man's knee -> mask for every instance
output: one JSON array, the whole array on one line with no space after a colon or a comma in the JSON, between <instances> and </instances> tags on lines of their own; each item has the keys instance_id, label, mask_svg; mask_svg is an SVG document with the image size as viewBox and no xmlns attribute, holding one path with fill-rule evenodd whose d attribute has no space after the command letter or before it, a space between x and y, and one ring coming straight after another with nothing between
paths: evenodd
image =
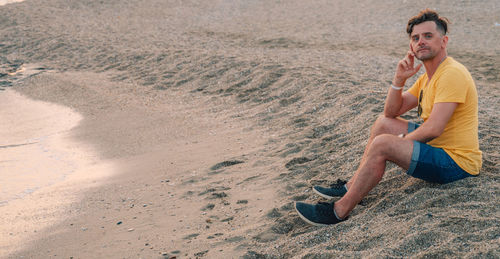
<instances>
[{"instance_id":1,"label":"man's knee","mask_svg":"<svg viewBox=\"0 0 500 259\"><path fill-rule=\"evenodd\" d=\"M383 134L395 134L400 131L405 127L404 125L404 121L394 118L386 117L386 116L382 114L377 119L373 125L371 129L371 133L372 137L374 137Z\"/></svg>"},{"instance_id":2,"label":"man's knee","mask_svg":"<svg viewBox=\"0 0 500 259\"><path fill-rule=\"evenodd\" d=\"M382 159L391 161L406 169L408 168L410 163L413 150L413 141L409 140L405 140L394 135L390 134L382 134L374 138L370 147L369 154L372 158Z\"/></svg>"},{"instance_id":3,"label":"man's knee","mask_svg":"<svg viewBox=\"0 0 500 259\"><path fill-rule=\"evenodd\" d=\"M376 135L375 136L386 133L390 127L390 121L391 119L382 114L383 115L378 116L377 120L375 122L372 127L372 134Z\"/></svg>"},{"instance_id":4,"label":"man's knee","mask_svg":"<svg viewBox=\"0 0 500 259\"><path fill-rule=\"evenodd\" d=\"M385 150L391 143L393 139L391 139L395 136L388 134L381 134L375 137L374 137L371 147L372 151L374 151L378 153Z\"/></svg>"}]
</instances>

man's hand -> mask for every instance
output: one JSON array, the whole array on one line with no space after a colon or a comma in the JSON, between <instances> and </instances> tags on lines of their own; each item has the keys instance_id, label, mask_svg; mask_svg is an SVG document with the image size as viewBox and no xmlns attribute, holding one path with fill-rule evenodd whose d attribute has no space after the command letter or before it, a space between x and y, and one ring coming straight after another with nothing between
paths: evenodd
<instances>
[{"instance_id":1,"label":"man's hand","mask_svg":"<svg viewBox=\"0 0 500 259\"><path fill-rule=\"evenodd\" d=\"M393 85L399 87L403 86L408 78L412 77L414 75L418 72L422 65L423 64L420 64L415 67L414 66L415 55L413 51L408 51L407 54L404 59L400 60L397 66L396 73L393 80Z\"/></svg>"}]
</instances>

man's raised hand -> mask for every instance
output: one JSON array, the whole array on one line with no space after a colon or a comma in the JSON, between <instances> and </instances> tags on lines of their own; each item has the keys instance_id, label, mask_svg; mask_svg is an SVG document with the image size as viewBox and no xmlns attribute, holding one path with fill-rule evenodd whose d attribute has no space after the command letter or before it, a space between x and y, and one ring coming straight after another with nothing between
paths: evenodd
<instances>
[{"instance_id":1,"label":"man's raised hand","mask_svg":"<svg viewBox=\"0 0 500 259\"><path fill-rule=\"evenodd\" d=\"M399 87L404 85L407 79L411 77L416 74L419 70L421 68L422 64L420 64L415 67L414 64L415 56L414 52L408 50L407 54L404 59L400 60L398 63L395 76L394 75L393 85L397 86Z\"/></svg>"}]
</instances>

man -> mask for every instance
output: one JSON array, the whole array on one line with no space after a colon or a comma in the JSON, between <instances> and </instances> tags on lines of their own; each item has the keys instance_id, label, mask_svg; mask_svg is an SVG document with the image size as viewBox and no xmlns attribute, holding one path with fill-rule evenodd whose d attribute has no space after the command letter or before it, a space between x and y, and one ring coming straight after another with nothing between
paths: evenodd
<instances>
[{"instance_id":1,"label":"man","mask_svg":"<svg viewBox=\"0 0 500 259\"><path fill-rule=\"evenodd\" d=\"M471 176L478 175L482 164L482 154L478 145L477 91L471 75L465 67L447 55L448 36L446 36L448 23L446 18L442 18L434 11L427 9L409 20L407 27L410 43L410 49L404 58L398 62L395 74L387 95L383 114L376 121L372 127L369 139L359 167L352 178L347 182L341 182L328 188L317 186L313 187L314 192L326 198L342 197L334 203L319 203L315 205L297 202L295 207L300 217L308 223L321 226L335 224L345 220L354 208L382 178L388 160L407 170L408 175L431 182L447 183ZM418 72L422 65L415 65L415 57L422 62L426 72L421 76L409 90L403 93L403 88L407 80ZM403 120L399 116L418 106L418 115L424 122L420 125Z\"/></svg>"}]
</instances>

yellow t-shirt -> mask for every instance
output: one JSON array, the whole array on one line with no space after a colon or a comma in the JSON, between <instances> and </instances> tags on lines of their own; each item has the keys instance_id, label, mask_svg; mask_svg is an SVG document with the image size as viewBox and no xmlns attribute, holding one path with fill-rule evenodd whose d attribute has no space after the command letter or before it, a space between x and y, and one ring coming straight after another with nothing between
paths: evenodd
<instances>
[{"instance_id":1,"label":"yellow t-shirt","mask_svg":"<svg viewBox=\"0 0 500 259\"><path fill-rule=\"evenodd\" d=\"M441 63L428 84L427 83L428 79L427 74L423 74L408 91L418 99L420 91L423 88L423 95L421 104L422 110L421 116L425 122L429 117L435 103L450 102L458 103L456 110L447 124L442 135L426 143L434 147L441 148L465 171L473 175L478 175L482 165L482 153L479 149L478 136L478 98L475 84L467 68L449 56Z\"/></svg>"}]
</instances>

